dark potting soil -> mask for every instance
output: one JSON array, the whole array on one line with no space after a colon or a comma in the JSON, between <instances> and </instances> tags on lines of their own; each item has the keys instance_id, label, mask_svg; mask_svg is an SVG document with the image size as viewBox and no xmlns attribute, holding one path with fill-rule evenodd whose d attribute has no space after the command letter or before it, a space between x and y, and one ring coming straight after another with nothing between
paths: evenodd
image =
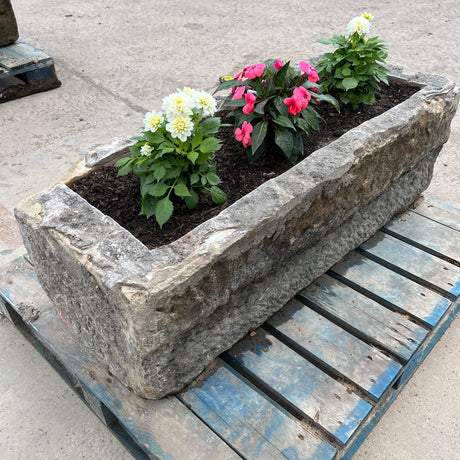
<instances>
[{"instance_id":1,"label":"dark potting soil","mask_svg":"<svg viewBox=\"0 0 460 460\"><path fill-rule=\"evenodd\" d=\"M180 199L174 203L174 214L161 230L153 216L149 219L139 215L141 199L138 177L132 174L118 178L116 167L105 167L97 170L74 183L71 188L95 207L105 214L111 217L130 232L150 249L167 244L179 238L200 224L216 215L228 206L266 181L288 170L292 165L276 147L253 164L248 163L246 154L241 145L235 141L233 128L223 126L216 137L222 140L223 146L216 154L215 161L218 175L223 182L218 186L223 189L229 198L223 206L216 206L208 195L201 195L199 204L191 212ZM342 106L340 114L329 104L323 103L316 108L323 120L320 124L320 131L312 133L304 138L304 155L299 161L318 149L328 144L349 130L397 105L416 92L418 88L392 84L388 86L383 86L380 92L376 94L376 103L372 106L365 106L354 112L350 106ZM232 119L223 120L223 122L232 123Z\"/></svg>"}]
</instances>

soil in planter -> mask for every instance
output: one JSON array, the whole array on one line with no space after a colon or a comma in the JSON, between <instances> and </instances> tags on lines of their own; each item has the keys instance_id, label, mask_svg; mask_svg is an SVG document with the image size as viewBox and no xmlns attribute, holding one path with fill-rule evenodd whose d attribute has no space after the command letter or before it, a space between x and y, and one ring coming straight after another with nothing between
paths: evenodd
<instances>
[{"instance_id":1,"label":"soil in planter","mask_svg":"<svg viewBox=\"0 0 460 460\"><path fill-rule=\"evenodd\" d=\"M223 206L216 206L208 196L202 195L196 208L190 211L180 199L174 203L175 210L171 219L160 229L154 217L147 220L144 216L139 216L141 200L138 177L131 174L117 178L117 168L105 167L97 170L76 182L70 187L77 193L102 212L111 217L130 232L150 249L167 244L179 238L200 224L216 215L228 206L266 181L288 170L292 165L276 147L254 164L249 164L244 149L234 139L233 128L221 128L218 135L224 144L216 155L217 172L223 183L219 185L228 196L228 201ZM416 92L418 88L393 84L389 86L384 86L380 92L376 94L376 104L372 106L365 106L354 112L349 106L342 106L340 115L330 104L323 103L316 109L323 119L320 125L320 132L314 132L304 138L304 158L316 150L328 144L349 130L397 105Z\"/></svg>"}]
</instances>

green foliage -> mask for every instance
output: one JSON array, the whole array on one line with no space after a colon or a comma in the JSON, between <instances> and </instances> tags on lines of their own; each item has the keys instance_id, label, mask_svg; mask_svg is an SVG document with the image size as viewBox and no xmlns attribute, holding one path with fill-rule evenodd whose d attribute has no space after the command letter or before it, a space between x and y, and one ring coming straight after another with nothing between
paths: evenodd
<instances>
[{"instance_id":1,"label":"green foliage","mask_svg":"<svg viewBox=\"0 0 460 460\"><path fill-rule=\"evenodd\" d=\"M337 95L344 104L351 104L354 110L361 104L371 105L375 103L375 90L379 90L379 83L388 84L387 77L387 70L384 66L387 55L387 47L384 42L376 37L366 40L364 34L360 35L357 31L347 38L342 35L336 35L331 39L327 40L323 39L317 41L321 43L333 45L336 49L333 53L326 53L322 61L316 66L320 77L325 80L323 84L328 92L332 92Z\"/></svg>"},{"instance_id":2,"label":"green foliage","mask_svg":"<svg viewBox=\"0 0 460 460\"><path fill-rule=\"evenodd\" d=\"M271 59L262 64L247 67L233 80L224 82L218 87L217 91L233 88L232 92L225 100L223 106L233 108L229 115L234 118L235 135L238 130L247 129L245 122L250 124L246 136L241 141L246 149L249 161L253 163L264 154L274 141L278 145L286 157L294 164L303 150L302 136L319 129L319 116L315 109L318 103L324 101L332 104L339 110L338 102L331 96L324 93L324 87L319 84L316 70L303 61L299 63L300 70L294 69L289 62L284 63ZM298 98L300 108L290 107L288 100ZM253 106L250 99L254 99Z\"/></svg>"},{"instance_id":3,"label":"green foliage","mask_svg":"<svg viewBox=\"0 0 460 460\"><path fill-rule=\"evenodd\" d=\"M209 193L216 204L221 205L227 200L226 194L217 186L221 181L217 175L213 159L216 151L220 149L221 145L220 141L210 135L216 133L219 129L221 120L217 117L209 118L202 120L200 112L193 115L195 125L192 133L184 142L177 138L172 137L171 133L166 130L165 123L155 132L146 131L140 136L132 139L138 141L130 148L131 156L120 159L114 166L119 167L118 175L125 175L131 172L140 177L142 201L141 215L148 217L155 216L157 222L161 227L169 220L174 210L173 198L184 200L188 208L192 210L198 203L200 193Z\"/></svg>"}]
</instances>

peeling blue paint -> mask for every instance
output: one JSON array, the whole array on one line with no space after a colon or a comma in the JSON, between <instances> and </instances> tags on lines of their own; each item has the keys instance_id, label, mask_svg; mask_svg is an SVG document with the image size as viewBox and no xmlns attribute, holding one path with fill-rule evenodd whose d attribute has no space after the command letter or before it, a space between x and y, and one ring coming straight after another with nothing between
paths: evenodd
<instances>
[{"instance_id":1,"label":"peeling blue paint","mask_svg":"<svg viewBox=\"0 0 460 460\"><path fill-rule=\"evenodd\" d=\"M394 361L391 361L383 373L379 377L374 385L369 389L369 393L373 396L379 399L396 377L402 367L401 365Z\"/></svg>"},{"instance_id":2,"label":"peeling blue paint","mask_svg":"<svg viewBox=\"0 0 460 460\"><path fill-rule=\"evenodd\" d=\"M443 298L436 304L430 316L424 318L424 321L433 327L435 326L449 307L451 303L450 301L444 298Z\"/></svg>"},{"instance_id":3,"label":"peeling blue paint","mask_svg":"<svg viewBox=\"0 0 460 460\"><path fill-rule=\"evenodd\" d=\"M365 401L361 399L352 411L351 411L349 416L345 418L340 427L334 432L334 436L343 444L347 442L350 437L359 426L360 424L368 414L373 407Z\"/></svg>"}]
</instances>

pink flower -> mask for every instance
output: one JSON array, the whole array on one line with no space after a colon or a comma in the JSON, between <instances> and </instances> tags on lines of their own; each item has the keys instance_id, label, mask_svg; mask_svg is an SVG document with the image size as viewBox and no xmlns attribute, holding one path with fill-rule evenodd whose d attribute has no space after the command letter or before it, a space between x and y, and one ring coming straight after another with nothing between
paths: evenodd
<instances>
[{"instance_id":1,"label":"pink flower","mask_svg":"<svg viewBox=\"0 0 460 460\"><path fill-rule=\"evenodd\" d=\"M242 108L243 113L247 114L251 113L254 109L254 104L256 100L256 96L250 92L249 92L245 94L246 105Z\"/></svg>"},{"instance_id":2,"label":"pink flower","mask_svg":"<svg viewBox=\"0 0 460 460\"><path fill-rule=\"evenodd\" d=\"M300 68L302 72L306 73L308 76L308 80L313 83L316 83L319 79L319 77L315 68L311 67L307 62L303 61L299 61L299 68Z\"/></svg>"},{"instance_id":3,"label":"pink flower","mask_svg":"<svg viewBox=\"0 0 460 460\"><path fill-rule=\"evenodd\" d=\"M265 68L265 64L261 63L263 64L259 64L247 67L243 72L244 72L244 76L249 79L253 79L257 77L260 77L263 73Z\"/></svg>"},{"instance_id":4,"label":"pink flower","mask_svg":"<svg viewBox=\"0 0 460 460\"><path fill-rule=\"evenodd\" d=\"M232 98L232 100L234 100L241 99L243 96L246 89L246 88L244 85L239 87L236 89L235 87L231 88L235 91L233 91L234 95Z\"/></svg>"},{"instance_id":5,"label":"pink flower","mask_svg":"<svg viewBox=\"0 0 460 460\"><path fill-rule=\"evenodd\" d=\"M245 148L250 147L252 143L251 134L253 130L253 126L249 123L245 121L244 121L241 129L237 128L235 131L235 136L236 140L243 143L243 147Z\"/></svg>"},{"instance_id":6,"label":"pink flower","mask_svg":"<svg viewBox=\"0 0 460 460\"><path fill-rule=\"evenodd\" d=\"M284 99L283 103L289 107L289 113L292 115L297 115L302 110L306 109L311 98L311 94L303 87L299 87L294 89L292 97Z\"/></svg>"},{"instance_id":7,"label":"pink flower","mask_svg":"<svg viewBox=\"0 0 460 460\"><path fill-rule=\"evenodd\" d=\"M237 75L235 75L234 79L240 81L242 81L242 79L244 75L244 69L241 73L240 71Z\"/></svg>"},{"instance_id":8,"label":"pink flower","mask_svg":"<svg viewBox=\"0 0 460 460\"><path fill-rule=\"evenodd\" d=\"M274 69L278 70L282 68L284 64L283 65L283 61L282 61L278 59L278 61L277 59L274 65Z\"/></svg>"},{"instance_id":9,"label":"pink flower","mask_svg":"<svg viewBox=\"0 0 460 460\"><path fill-rule=\"evenodd\" d=\"M299 67L302 72L307 73L311 68L311 67L307 62L303 61L299 61Z\"/></svg>"},{"instance_id":10,"label":"pink flower","mask_svg":"<svg viewBox=\"0 0 460 460\"><path fill-rule=\"evenodd\" d=\"M308 80L313 83L317 83L319 81L319 77L317 72L316 69L312 68L311 69L309 74L308 72Z\"/></svg>"}]
</instances>

